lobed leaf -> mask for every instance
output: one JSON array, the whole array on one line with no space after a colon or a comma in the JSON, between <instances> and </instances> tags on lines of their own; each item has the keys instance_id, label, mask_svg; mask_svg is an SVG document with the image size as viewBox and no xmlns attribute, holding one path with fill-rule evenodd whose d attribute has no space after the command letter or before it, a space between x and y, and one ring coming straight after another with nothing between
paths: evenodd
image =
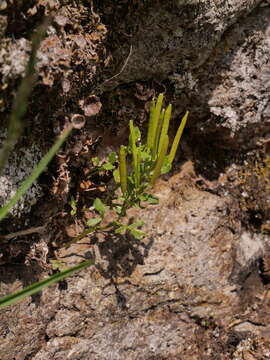
<instances>
[{"instance_id":1,"label":"lobed leaf","mask_svg":"<svg viewBox=\"0 0 270 360\"><path fill-rule=\"evenodd\" d=\"M88 220L86 224L87 224L87 226L91 228L92 227L94 227L100 223L101 223L102 219L102 217L98 216L100 217L96 217Z\"/></svg>"},{"instance_id":2,"label":"lobed leaf","mask_svg":"<svg viewBox=\"0 0 270 360\"><path fill-rule=\"evenodd\" d=\"M97 197L94 201L93 205L96 211L103 217L104 217L105 212L106 208L103 202L98 198Z\"/></svg>"}]
</instances>

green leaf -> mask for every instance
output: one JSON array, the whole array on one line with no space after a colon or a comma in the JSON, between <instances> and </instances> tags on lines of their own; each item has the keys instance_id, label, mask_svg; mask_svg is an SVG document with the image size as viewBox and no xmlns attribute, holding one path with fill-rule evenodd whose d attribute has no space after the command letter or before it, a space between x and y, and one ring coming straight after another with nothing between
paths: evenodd
<instances>
[{"instance_id":1,"label":"green leaf","mask_svg":"<svg viewBox=\"0 0 270 360\"><path fill-rule=\"evenodd\" d=\"M94 201L93 205L96 211L103 217L104 217L105 212L106 208L103 202L98 198L97 197Z\"/></svg>"},{"instance_id":2,"label":"green leaf","mask_svg":"<svg viewBox=\"0 0 270 360\"><path fill-rule=\"evenodd\" d=\"M117 156L116 152L111 152L108 158L108 159L111 164L115 164L113 163L117 162Z\"/></svg>"},{"instance_id":3,"label":"green leaf","mask_svg":"<svg viewBox=\"0 0 270 360\"><path fill-rule=\"evenodd\" d=\"M71 197L71 201L70 199L69 205L71 206L72 210L71 209L70 213L72 216L76 215L77 211L77 205L76 201L72 195Z\"/></svg>"},{"instance_id":4,"label":"green leaf","mask_svg":"<svg viewBox=\"0 0 270 360\"><path fill-rule=\"evenodd\" d=\"M100 159L97 157L93 157L91 160L93 165L95 166L99 166L100 162Z\"/></svg>"},{"instance_id":5,"label":"green leaf","mask_svg":"<svg viewBox=\"0 0 270 360\"><path fill-rule=\"evenodd\" d=\"M167 156L165 156L161 170L161 174L165 174L169 172L170 171L172 166L170 162L169 161L169 157Z\"/></svg>"},{"instance_id":6,"label":"green leaf","mask_svg":"<svg viewBox=\"0 0 270 360\"><path fill-rule=\"evenodd\" d=\"M121 225L115 230L115 234L116 233L124 234L126 232L127 228L127 226L125 225Z\"/></svg>"},{"instance_id":7,"label":"green leaf","mask_svg":"<svg viewBox=\"0 0 270 360\"><path fill-rule=\"evenodd\" d=\"M135 141L138 142L141 140L141 133L138 127L136 126L135 125L134 130Z\"/></svg>"},{"instance_id":8,"label":"green leaf","mask_svg":"<svg viewBox=\"0 0 270 360\"><path fill-rule=\"evenodd\" d=\"M114 208L118 216L119 215L123 212L122 211L123 207L120 205L115 205Z\"/></svg>"},{"instance_id":9,"label":"green leaf","mask_svg":"<svg viewBox=\"0 0 270 360\"><path fill-rule=\"evenodd\" d=\"M115 167L113 164L109 163L106 163L101 167L105 170L113 170Z\"/></svg>"},{"instance_id":10,"label":"green leaf","mask_svg":"<svg viewBox=\"0 0 270 360\"><path fill-rule=\"evenodd\" d=\"M62 261L56 260L53 259L53 260L48 261L51 263L53 270L57 270L61 271L65 269L66 268L66 264L61 262Z\"/></svg>"},{"instance_id":11,"label":"green leaf","mask_svg":"<svg viewBox=\"0 0 270 360\"><path fill-rule=\"evenodd\" d=\"M143 146L141 146L139 148L141 153L141 157L142 161L145 161L143 162L151 160L151 154L149 150Z\"/></svg>"},{"instance_id":12,"label":"green leaf","mask_svg":"<svg viewBox=\"0 0 270 360\"><path fill-rule=\"evenodd\" d=\"M131 228L130 231L131 234L138 240L140 240L144 238L146 234L143 231L136 229Z\"/></svg>"},{"instance_id":13,"label":"green leaf","mask_svg":"<svg viewBox=\"0 0 270 360\"><path fill-rule=\"evenodd\" d=\"M142 227L144 224L145 223L141 220L137 220L137 221L133 223L128 226L129 229L133 229L135 228Z\"/></svg>"},{"instance_id":14,"label":"green leaf","mask_svg":"<svg viewBox=\"0 0 270 360\"><path fill-rule=\"evenodd\" d=\"M86 224L87 224L87 226L91 228L92 227L94 227L102 221L102 219L99 215L99 217L91 218L93 219L88 220Z\"/></svg>"},{"instance_id":15,"label":"green leaf","mask_svg":"<svg viewBox=\"0 0 270 360\"><path fill-rule=\"evenodd\" d=\"M145 193L140 196L140 200L143 201L148 202L150 204L154 205L159 203L159 199L156 197L150 194Z\"/></svg>"},{"instance_id":16,"label":"green leaf","mask_svg":"<svg viewBox=\"0 0 270 360\"><path fill-rule=\"evenodd\" d=\"M73 273L93 265L94 262L91 260L80 263L79 265L78 265L53 275L41 281L35 283L21 290L10 295L8 295L0 299L0 308L3 308L9 305L13 304L21 299L26 298L24 297L30 296L51 285L73 274Z\"/></svg>"},{"instance_id":17,"label":"green leaf","mask_svg":"<svg viewBox=\"0 0 270 360\"><path fill-rule=\"evenodd\" d=\"M113 173L114 180L116 183L120 183L120 175L119 168L118 168L114 170Z\"/></svg>"}]
</instances>

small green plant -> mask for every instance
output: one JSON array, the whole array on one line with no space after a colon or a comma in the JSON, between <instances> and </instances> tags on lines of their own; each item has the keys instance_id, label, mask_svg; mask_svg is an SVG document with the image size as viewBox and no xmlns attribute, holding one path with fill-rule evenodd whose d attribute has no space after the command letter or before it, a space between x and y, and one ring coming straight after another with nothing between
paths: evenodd
<instances>
[{"instance_id":1,"label":"small green plant","mask_svg":"<svg viewBox=\"0 0 270 360\"><path fill-rule=\"evenodd\" d=\"M77 202L72 195L71 198L69 202L69 204L71 208L70 214L73 216L75 216L77 213Z\"/></svg>"},{"instance_id":2,"label":"small green plant","mask_svg":"<svg viewBox=\"0 0 270 360\"><path fill-rule=\"evenodd\" d=\"M127 225L123 221L128 209L134 206L143 206L143 203L157 204L159 200L147 191L155 184L158 177L170 170L188 117L188 111L183 118L169 152L168 153L169 141L168 132L171 115L171 104L166 109L162 109L163 99L163 94L160 94L156 102L152 101L147 139L145 145L141 141L141 134L137 126L136 128L131 120L129 125L130 131L129 142L127 146L121 145L118 155L113 151L105 164L101 164L98 158L91 159L94 166L91 175L104 171L113 171L115 186L114 190L107 198L106 205L99 197L94 200L92 208L97 215L86 222L86 230L66 245L67 246L95 231L112 231L117 234L124 234L128 232L137 239L141 239L146 235L140 229L144 222L139 220ZM17 292L0 299L0 308L13 304L23 298L32 295L46 287L59 281L76 272L92 265L93 261L89 260L81 263L75 267L69 268L51 276L44 280L35 283ZM66 130L62 136L52 147L33 172L23 183L15 195L0 211L0 220L4 218L10 210L27 190L45 168L71 131L71 127ZM106 213L108 209L115 213L114 219L108 225L104 222ZM72 197L70 202L71 210L71 215L75 216L77 212L77 201ZM62 269L62 264L55 261L52 266L57 269Z\"/></svg>"},{"instance_id":3,"label":"small green plant","mask_svg":"<svg viewBox=\"0 0 270 360\"><path fill-rule=\"evenodd\" d=\"M188 116L188 111L184 116L180 124L172 144L170 151L168 153L169 141L168 133L171 116L172 106L170 105L165 109L162 108L164 95L160 94L156 102L152 100L147 138L144 144L141 139L141 133L138 127L134 126L132 119L129 124L130 135L128 146L121 145L118 156L114 151L110 154L106 163L101 165L100 160L96 157L92 159L93 167L90 176L105 170L113 171L114 180L116 185L114 190L107 198L104 203L101 199L97 198L93 203L92 210L93 208L98 215L86 222L86 230L66 244L67 248L72 243L76 242L90 233L98 231L112 231L117 234L123 234L129 231L136 239L142 239L145 234L140 229L143 224L140 220L128 225L124 223L122 219L126 216L127 210L135 206L142 207L145 202L152 204L158 204L158 199L147 191L154 186L159 176L168 172L172 166ZM103 223L107 210L115 212L114 220L105 225ZM120 187L121 193L116 189Z\"/></svg>"}]
</instances>

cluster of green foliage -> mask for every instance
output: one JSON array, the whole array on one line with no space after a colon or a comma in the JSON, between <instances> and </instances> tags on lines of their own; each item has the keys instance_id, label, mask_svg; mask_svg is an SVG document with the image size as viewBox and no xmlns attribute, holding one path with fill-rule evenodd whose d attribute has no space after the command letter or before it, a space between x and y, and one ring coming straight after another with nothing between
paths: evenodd
<instances>
[{"instance_id":1,"label":"cluster of green foliage","mask_svg":"<svg viewBox=\"0 0 270 360\"><path fill-rule=\"evenodd\" d=\"M147 138L143 144L140 130L130 120L129 127L130 133L128 146L121 145L118 153L112 152L108 157L108 161L102 164L97 157L92 158L93 168L90 175L103 171L112 171L115 182L114 189L104 203L100 198L96 198L93 204L93 208L98 215L86 222L86 230L68 243L67 246L81 239L91 232L102 231L112 231L117 234L124 234L128 232L138 240L142 239L145 235L140 229L143 224L142 220L126 225L122 220L126 215L128 209L138 206L142 207L145 202L152 204L157 204L159 200L147 191L154 186L157 179L160 175L170 171L188 116L187 111L180 124L169 152L168 151L169 141L168 132L172 109L171 105L162 109L164 95L160 94L156 102L152 100ZM114 220L103 226L103 221L108 210L115 212ZM71 210L71 214L75 215L77 211L77 203L72 197L70 202ZM117 190L120 186L121 193Z\"/></svg>"},{"instance_id":2,"label":"cluster of green foliage","mask_svg":"<svg viewBox=\"0 0 270 360\"><path fill-rule=\"evenodd\" d=\"M106 204L99 198L96 198L93 203L92 208L96 212L96 216L87 221L85 231L70 242L75 242L93 232L100 231L112 231L117 234L124 234L128 231L133 236L138 239L142 239L145 235L139 228L143 225L143 221L136 221L131 224L125 224L122 219L127 215L127 210L135 206L142 206L145 201L151 204L156 204L159 200L147 191L153 186L160 175L168 172L171 168L180 140L181 136L187 120L188 112L186 113L181 122L169 152L168 151L169 141L168 132L171 115L171 104L166 109L162 109L163 99L163 94L160 94L156 102L153 100L151 105L149 125L147 136L145 144L141 143L141 134L139 128L134 125L132 120L129 125L130 129L129 143L127 146L121 145L118 155L114 151L109 155L108 160L105 164L101 164L98 158L92 158L93 172L108 171L113 171L115 186ZM71 275L76 271L83 269L93 264L91 260L82 263L74 267L64 270L46 279L31 285L20 291L0 299L0 308L12 304L25 297L31 295L52 284ZM18 190L16 194L0 211L0 220L4 218L10 210L27 190L45 168L54 155L58 150L71 131L71 126L64 133L57 141L41 161L33 172L23 183ZM103 223L107 209L115 211L115 219L108 224ZM77 210L77 206L76 201L72 198L70 203L71 207L71 214L76 216Z\"/></svg>"}]
</instances>

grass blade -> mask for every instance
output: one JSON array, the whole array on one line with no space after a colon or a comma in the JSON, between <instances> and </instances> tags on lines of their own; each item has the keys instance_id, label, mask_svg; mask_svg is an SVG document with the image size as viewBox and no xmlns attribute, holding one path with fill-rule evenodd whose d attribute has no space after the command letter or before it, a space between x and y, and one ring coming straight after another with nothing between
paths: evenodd
<instances>
[{"instance_id":1,"label":"grass blade","mask_svg":"<svg viewBox=\"0 0 270 360\"><path fill-rule=\"evenodd\" d=\"M47 166L59 149L67 137L70 133L73 127L68 127L61 136L50 149L46 155L42 158L36 167L26 180L23 181L23 182L16 192L16 194L10 199L8 203L3 206L0 210L0 221L7 215L10 210L18 201L25 193L31 186L41 173Z\"/></svg>"},{"instance_id":2,"label":"grass blade","mask_svg":"<svg viewBox=\"0 0 270 360\"><path fill-rule=\"evenodd\" d=\"M83 269L88 267L94 263L91 259L88 261L82 262L82 263L76 266L63 271L53 275L41 281L35 283L17 292L10 295L8 295L0 299L0 308L3 308L9 305L13 304L21 299L34 294L38 292L44 288L49 286L69 276L75 272Z\"/></svg>"},{"instance_id":3,"label":"grass blade","mask_svg":"<svg viewBox=\"0 0 270 360\"><path fill-rule=\"evenodd\" d=\"M0 172L1 174L9 155L16 143L23 130L25 124L24 123L23 118L26 112L28 99L35 83L36 77L36 71L35 67L36 61L36 55L41 42L45 36L49 23L50 25L50 20L48 17L43 23L37 30L32 40L32 47L27 66L26 67L25 76L22 81L19 87L13 106L9 121L7 137L0 152Z\"/></svg>"},{"instance_id":4,"label":"grass blade","mask_svg":"<svg viewBox=\"0 0 270 360\"><path fill-rule=\"evenodd\" d=\"M186 124L187 119L189 114L189 112L187 111L182 119L179 127L175 136L170 152L168 157L168 161L170 165L171 165L174 160L179 144L184 128Z\"/></svg>"}]
</instances>

